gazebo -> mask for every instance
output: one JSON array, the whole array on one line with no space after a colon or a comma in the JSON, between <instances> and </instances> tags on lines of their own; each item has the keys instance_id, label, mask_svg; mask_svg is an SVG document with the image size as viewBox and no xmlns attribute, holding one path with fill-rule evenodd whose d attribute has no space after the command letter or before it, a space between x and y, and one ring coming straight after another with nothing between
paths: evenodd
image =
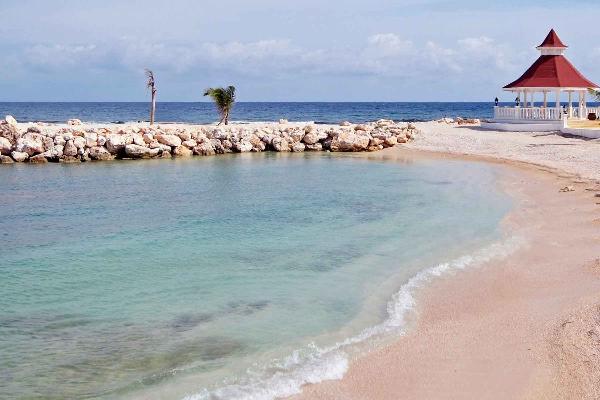
<instances>
[{"instance_id":1,"label":"gazebo","mask_svg":"<svg viewBox=\"0 0 600 400\"><path fill-rule=\"evenodd\" d=\"M597 109L587 108L586 95L590 87L595 89L599 86L581 74L569 61L564 55L567 46L563 43L553 28L542 43L537 48L542 54L521 77L504 87L503 90L515 93L515 107L494 106L494 119L490 122L503 125L510 124L509 130L555 130L563 127L563 119L568 118L586 119L588 112L598 113ZM561 105L561 95L565 91L568 95L568 104L566 112L563 112ZM578 106L573 108L573 93L578 94ZM536 95L541 96L541 106L535 106ZM524 129L520 129L516 124L521 124ZM553 97L553 102L549 103L549 97Z\"/></svg>"}]
</instances>

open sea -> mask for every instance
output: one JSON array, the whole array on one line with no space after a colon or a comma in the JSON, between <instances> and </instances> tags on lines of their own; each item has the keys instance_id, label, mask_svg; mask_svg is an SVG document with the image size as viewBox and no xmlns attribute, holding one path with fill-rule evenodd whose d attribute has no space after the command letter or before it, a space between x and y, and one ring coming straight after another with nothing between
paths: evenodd
<instances>
[{"instance_id":1,"label":"open sea","mask_svg":"<svg viewBox=\"0 0 600 400\"><path fill-rule=\"evenodd\" d=\"M283 118L292 121L312 121L318 123L338 123L345 120L353 122L367 122L383 118L399 121L425 121L446 117L491 118L493 113L493 103L380 103L372 102L366 103L354 102L339 103L307 102L295 103L278 102L274 103L248 102L240 102L235 104L231 117L231 121L277 121ZM18 121L27 122L41 121L46 122L64 122L71 118L77 118L89 122L126 122L148 120L149 104L144 102L58 103L0 103L0 116L13 115ZM157 103L156 121L163 122L210 123L218 120L214 105L207 102L172 102L162 103Z\"/></svg>"}]
</instances>

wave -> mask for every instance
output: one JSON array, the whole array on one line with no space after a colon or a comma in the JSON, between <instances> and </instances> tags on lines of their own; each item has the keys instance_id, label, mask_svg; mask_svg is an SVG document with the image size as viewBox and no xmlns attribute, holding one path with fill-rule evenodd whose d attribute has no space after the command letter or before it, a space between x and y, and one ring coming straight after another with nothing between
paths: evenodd
<instances>
[{"instance_id":1,"label":"wave","mask_svg":"<svg viewBox=\"0 0 600 400\"><path fill-rule=\"evenodd\" d=\"M319 347L312 343L305 348L298 350L281 360L275 360L268 365L249 370L244 378L233 384L229 384L212 390L206 389L199 393L186 396L181 400L271 400L301 393L302 386L330 380L337 380L343 377L349 367L349 356L345 350L352 346L374 338L389 334L405 334L407 317L414 311L416 305L415 292L433 279L444 275L508 256L522 244L522 239L518 237L510 237L502 241L494 243L471 254L460 257L452 261L436 265L421 271L406 282L392 297L387 306L388 317L382 323L365 329L358 334L328 347Z\"/></svg>"}]
</instances>

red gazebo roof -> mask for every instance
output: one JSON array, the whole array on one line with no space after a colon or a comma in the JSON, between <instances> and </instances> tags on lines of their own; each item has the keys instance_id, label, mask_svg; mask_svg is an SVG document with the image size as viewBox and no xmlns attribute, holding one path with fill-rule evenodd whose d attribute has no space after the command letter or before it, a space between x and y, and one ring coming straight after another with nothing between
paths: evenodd
<instances>
[{"instance_id":1,"label":"red gazebo roof","mask_svg":"<svg viewBox=\"0 0 600 400\"><path fill-rule=\"evenodd\" d=\"M598 85L584 77L564 56L560 50L558 54L551 54L545 53L544 49L549 48L567 48L552 29L542 44L538 47L543 54L536 61L520 78L504 87L504 89L527 88L597 88Z\"/></svg>"},{"instance_id":2,"label":"red gazebo roof","mask_svg":"<svg viewBox=\"0 0 600 400\"><path fill-rule=\"evenodd\" d=\"M545 48L549 47L556 48L565 48L569 47L565 45L560 39L554 30L555 29L551 29L551 30L543 42L537 47L540 48Z\"/></svg>"}]
</instances>

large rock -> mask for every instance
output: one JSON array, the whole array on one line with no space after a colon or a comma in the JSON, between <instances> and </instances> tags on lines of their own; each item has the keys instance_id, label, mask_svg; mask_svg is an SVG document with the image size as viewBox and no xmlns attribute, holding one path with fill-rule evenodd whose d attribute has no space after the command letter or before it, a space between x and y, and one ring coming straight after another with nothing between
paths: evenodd
<instances>
[{"instance_id":1,"label":"large rock","mask_svg":"<svg viewBox=\"0 0 600 400\"><path fill-rule=\"evenodd\" d=\"M66 141L63 136L64 135L56 135L54 139L54 145L65 145Z\"/></svg>"},{"instance_id":2,"label":"large rock","mask_svg":"<svg viewBox=\"0 0 600 400\"><path fill-rule=\"evenodd\" d=\"M300 142L304 138L305 134L304 130L302 130L296 129L289 132L289 136L290 136L292 142L297 143L295 142Z\"/></svg>"},{"instance_id":3,"label":"large rock","mask_svg":"<svg viewBox=\"0 0 600 400\"><path fill-rule=\"evenodd\" d=\"M7 139L12 143L16 143L17 139L21 136L18 130L16 125L6 124L0 124L0 137L3 137Z\"/></svg>"},{"instance_id":4,"label":"large rock","mask_svg":"<svg viewBox=\"0 0 600 400\"><path fill-rule=\"evenodd\" d=\"M57 162L61 156L62 158L64 147L59 145L57 146L53 146L48 149L43 153L41 154L49 160Z\"/></svg>"},{"instance_id":5,"label":"large rock","mask_svg":"<svg viewBox=\"0 0 600 400\"><path fill-rule=\"evenodd\" d=\"M323 145L320 143L317 143L313 144L308 144L305 146L307 151L322 151L323 149Z\"/></svg>"},{"instance_id":6,"label":"large rock","mask_svg":"<svg viewBox=\"0 0 600 400\"><path fill-rule=\"evenodd\" d=\"M186 131L181 131L183 132L179 132L175 135L178 136L181 140L183 142L188 141L192 139L192 134Z\"/></svg>"},{"instance_id":7,"label":"large rock","mask_svg":"<svg viewBox=\"0 0 600 400\"><path fill-rule=\"evenodd\" d=\"M46 163L48 162L47 158L43 155L45 154L39 154L34 156L33 156L28 159L28 162L31 163L37 164Z\"/></svg>"},{"instance_id":8,"label":"large rock","mask_svg":"<svg viewBox=\"0 0 600 400\"><path fill-rule=\"evenodd\" d=\"M181 146L182 142L181 138L175 135L167 134L157 134L155 137L158 142L172 147L176 147Z\"/></svg>"},{"instance_id":9,"label":"large rock","mask_svg":"<svg viewBox=\"0 0 600 400\"><path fill-rule=\"evenodd\" d=\"M172 155L176 157L189 157L193 155L193 151L182 145L175 147L172 152ZM179 139L178 136L177 139Z\"/></svg>"},{"instance_id":10,"label":"large rock","mask_svg":"<svg viewBox=\"0 0 600 400\"><path fill-rule=\"evenodd\" d=\"M306 133L302 141L306 144L309 145L316 144L319 140L318 134L315 132L308 132L310 133Z\"/></svg>"},{"instance_id":11,"label":"large rock","mask_svg":"<svg viewBox=\"0 0 600 400\"><path fill-rule=\"evenodd\" d=\"M10 156L4 155L0 155L0 164L9 164L14 163L14 161Z\"/></svg>"},{"instance_id":12,"label":"large rock","mask_svg":"<svg viewBox=\"0 0 600 400\"><path fill-rule=\"evenodd\" d=\"M32 125L27 128L27 132L36 133L41 133L41 130L39 126L35 125Z\"/></svg>"},{"instance_id":13,"label":"large rock","mask_svg":"<svg viewBox=\"0 0 600 400\"><path fill-rule=\"evenodd\" d=\"M362 131L350 132L342 131L331 141L330 150L336 152L348 152L365 151L369 146L371 138L369 135L360 133Z\"/></svg>"},{"instance_id":14,"label":"large rock","mask_svg":"<svg viewBox=\"0 0 600 400\"><path fill-rule=\"evenodd\" d=\"M305 149L305 144L300 142L299 142L292 144L292 151L295 152L303 152Z\"/></svg>"},{"instance_id":15,"label":"large rock","mask_svg":"<svg viewBox=\"0 0 600 400\"><path fill-rule=\"evenodd\" d=\"M133 143L134 144L141 146L145 146L146 144L146 143L142 135L138 133L133 133L131 135Z\"/></svg>"},{"instance_id":16,"label":"large rock","mask_svg":"<svg viewBox=\"0 0 600 400\"><path fill-rule=\"evenodd\" d=\"M75 138L74 136L73 143L74 145L78 150L81 149L85 148L86 144L86 140L84 137L76 136Z\"/></svg>"},{"instance_id":17,"label":"large rock","mask_svg":"<svg viewBox=\"0 0 600 400\"><path fill-rule=\"evenodd\" d=\"M128 157L133 158L147 158L156 157L159 153L161 149L155 148L157 149L151 149L147 147L134 144L129 144L125 146L125 153Z\"/></svg>"},{"instance_id":18,"label":"large rock","mask_svg":"<svg viewBox=\"0 0 600 400\"><path fill-rule=\"evenodd\" d=\"M82 125L82 121L78 119L69 119L67 122L67 124L71 126L75 126Z\"/></svg>"},{"instance_id":19,"label":"large rock","mask_svg":"<svg viewBox=\"0 0 600 400\"><path fill-rule=\"evenodd\" d=\"M154 141L154 135L151 133L144 133L143 136L142 136L145 143L150 143Z\"/></svg>"},{"instance_id":20,"label":"large rock","mask_svg":"<svg viewBox=\"0 0 600 400\"><path fill-rule=\"evenodd\" d=\"M242 153L252 151L253 147L253 145L249 142L244 140L244 141L239 142L234 144L234 147L235 151Z\"/></svg>"},{"instance_id":21,"label":"large rock","mask_svg":"<svg viewBox=\"0 0 600 400\"><path fill-rule=\"evenodd\" d=\"M222 140L222 143L221 141L224 151L224 153L230 153L232 152L233 144L230 140Z\"/></svg>"},{"instance_id":22,"label":"large rock","mask_svg":"<svg viewBox=\"0 0 600 400\"><path fill-rule=\"evenodd\" d=\"M76 146L74 145L73 140L68 140L65 144L63 150L63 155L68 156L76 156L78 152L78 150Z\"/></svg>"},{"instance_id":23,"label":"large rock","mask_svg":"<svg viewBox=\"0 0 600 400\"><path fill-rule=\"evenodd\" d=\"M207 142L204 142L200 144L193 148L194 154L204 156L210 156L215 154L216 150L211 141Z\"/></svg>"},{"instance_id":24,"label":"large rock","mask_svg":"<svg viewBox=\"0 0 600 400\"><path fill-rule=\"evenodd\" d=\"M7 115L5 118L6 125L7 124L11 126L17 127L17 123L16 119L12 116L11 115Z\"/></svg>"},{"instance_id":25,"label":"large rock","mask_svg":"<svg viewBox=\"0 0 600 400\"><path fill-rule=\"evenodd\" d=\"M220 140L216 139L211 139L207 142L203 142L203 144L206 143L210 143L214 149L215 153L219 154L223 154L225 153L225 149L222 142Z\"/></svg>"},{"instance_id":26,"label":"large rock","mask_svg":"<svg viewBox=\"0 0 600 400\"><path fill-rule=\"evenodd\" d=\"M280 152L286 152L290 151L289 144L287 140L280 137L274 137L272 140L271 145L275 151Z\"/></svg>"},{"instance_id":27,"label":"large rock","mask_svg":"<svg viewBox=\"0 0 600 400\"><path fill-rule=\"evenodd\" d=\"M25 152L30 156L41 153L45 151L44 144L44 136L34 133L27 133L17 140L17 144L16 148L18 152Z\"/></svg>"},{"instance_id":28,"label":"large rock","mask_svg":"<svg viewBox=\"0 0 600 400\"><path fill-rule=\"evenodd\" d=\"M114 157L106 148L99 146L94 146L89 149L89 157L93 160L101 161L105 161L114 159Z\"/></svg>"},{"instance_id":29,"label":"large rock","mask_svg":"<svg viewBox=\"0 0 600 400\"><path fill-rule=\"evenodd\" d=\"M124 135L114 134L109 134L106 139L106 148L111 154L116 155L120 153L124 149L126 144L125 140Z\"/></svg>"},{"instance_id":30,"label":"large rock","mask_svg":"<svg viewBox=\"0 0 600 400\"><path fill-rule=\"evenodd\" d=\"M391 126L395 124L393 120L385 119L381 119L377 121L376 124L379 127L386 127Z\"/></svg>"},{"instance_id":31,"label":"large rock","mask_svg":"<svg viewBox=\"0 0 600 400\"><path fill-rule=\"evenodd\" d=\"M11 156L15 162L24 162L30 156L25 152L12 151Z\"/></svg>"},{"instance_id":32,"label":"large rock","mask_svg":"<svg viewBox=\"0 0 600 400\"><path fill-rule=\"evenodd\" d=\"M0 137L0 154L5 155L10 155L12 147L12 145L9 139L2 137Z\"/></svg>"},{"instance_id":33,"label":"large rock","mask_svg":"<svg viewBox=\"0 0 600 400\"><path fill-rule=\"evenodd\" d=\"M190 139L182 142L182 145L190 149L193 149L197 144L198 143L194 140Z\"/></svg>"},{"instance_id":34,"label":"large rock","mask_svg":"<svg viewBox=\"0 0 600 400\"><path fill-rule=\"evenodd\" d=\"M392 136L385 139L385 145L389 147L391 147L397 144L398 142L396 137L394 136Z\"/></svg>"}]
</instances>

